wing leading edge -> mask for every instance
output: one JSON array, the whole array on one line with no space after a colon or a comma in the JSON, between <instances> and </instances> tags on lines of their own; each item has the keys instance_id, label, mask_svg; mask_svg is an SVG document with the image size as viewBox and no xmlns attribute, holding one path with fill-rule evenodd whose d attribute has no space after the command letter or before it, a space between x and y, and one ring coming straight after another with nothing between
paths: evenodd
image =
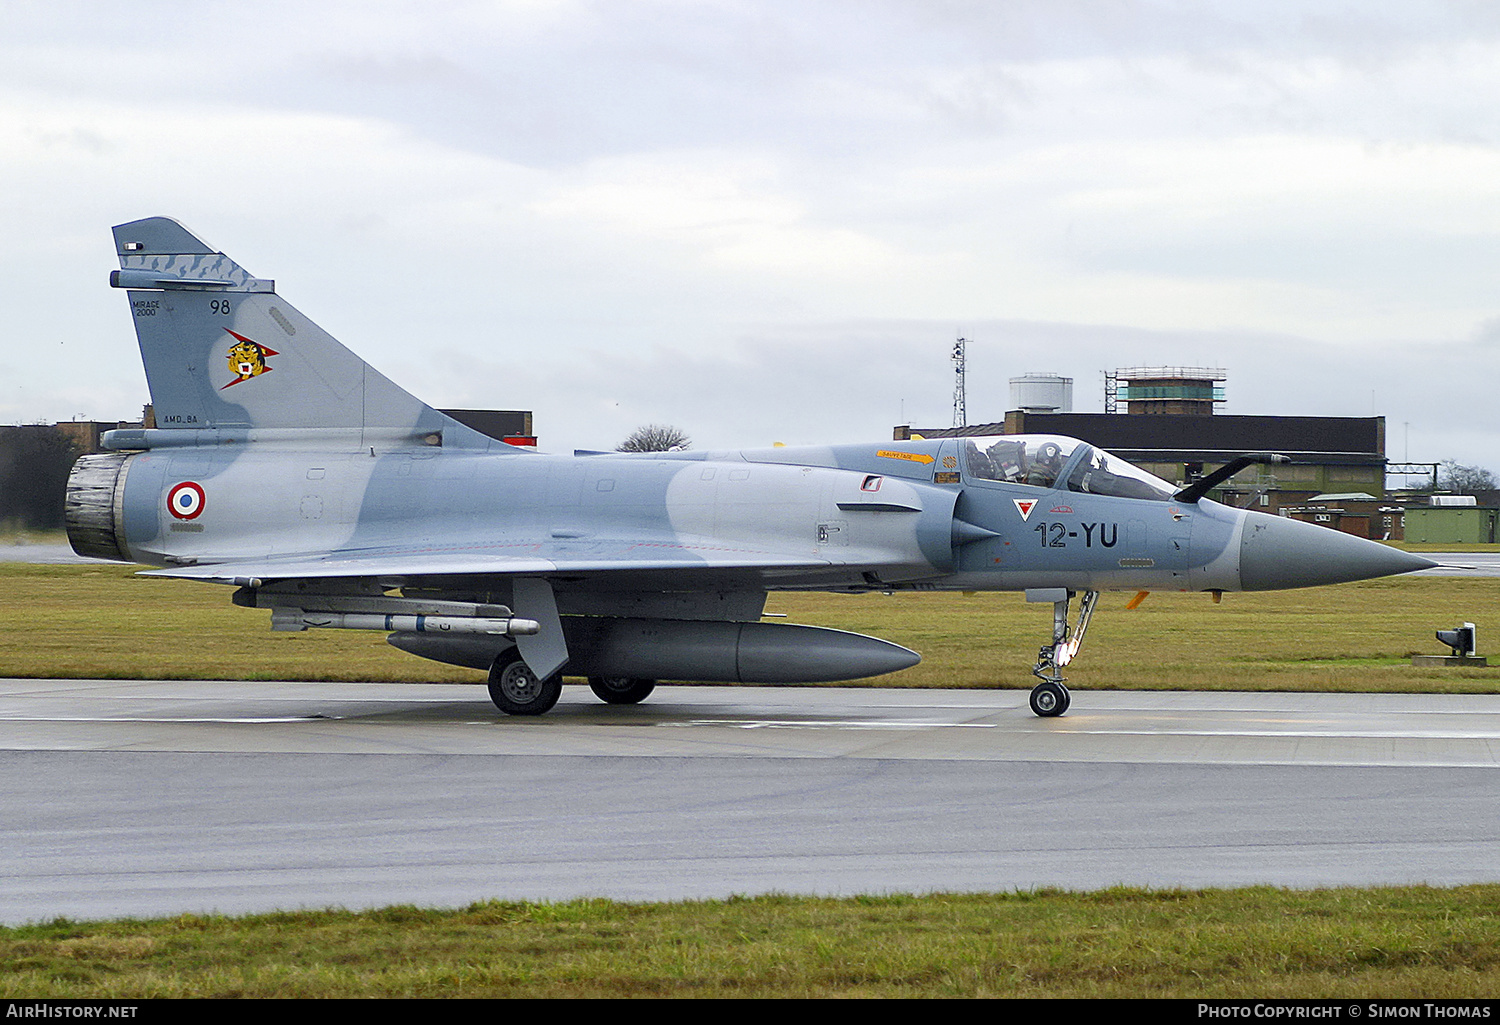
<instances>
[{"instance_id":1,"label":"wing leading edge","mask_svg":"<svg viewBox=\"0 0 1500 1025\"><path fill-rule=\"evenodd\" d=\"M556 544L522 543L386 547L297 557L243 559L143 571L143 575L231 583L251 578L266 580L349 578L354 577L471 577L475 576L594 575L633 573L733 572L754 576L829 569L830 560L790 556L785 553L732 549L719 545L639 541L635 542L593 542L565 547Z\"/></svg>"}]
</instances>

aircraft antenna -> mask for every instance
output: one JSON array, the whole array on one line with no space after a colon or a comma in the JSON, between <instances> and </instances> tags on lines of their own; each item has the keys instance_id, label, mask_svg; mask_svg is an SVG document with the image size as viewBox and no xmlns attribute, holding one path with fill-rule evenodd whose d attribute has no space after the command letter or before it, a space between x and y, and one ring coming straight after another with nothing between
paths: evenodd
<instances>
[{"instance_id":1,"label":"aircraft antenna","mask_svg":"<svg viewBox=\"0 0 1500 1025\"><path fill-rule=\"evenodd\" d=\"M953 427L967 427L965 384L966 366L966 339L960 335L953 346L951 357L955 372L955 383L953 395Z\"/></svg>"}]
</instances>

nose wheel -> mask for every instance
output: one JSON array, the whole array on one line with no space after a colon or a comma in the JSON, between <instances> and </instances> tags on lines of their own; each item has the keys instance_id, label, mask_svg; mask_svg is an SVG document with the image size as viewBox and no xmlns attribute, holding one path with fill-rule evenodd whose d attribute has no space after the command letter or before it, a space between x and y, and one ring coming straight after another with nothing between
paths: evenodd
<instances>
[{"instance_id":1,"label":"nose wheel","mask_svg":"<svg viewBox=\"0 0 1500 1025\"><path fill-rule=\"evenodd\" d=\"M1071 697L1060 670L1069 663L1079 650L1100 593L1093 591L1085 591L1079 603L1079 617L1076 629L1069 628L1069 605L1076 592L1059 590L1052 592L1038 592L1043 601L1055 593L1053 642L1040 648L1033 674L1043 681L1031 690L1029 701L1032 710L1038 717L1055 717L1064 714L1071 705ZM1029 591L1027 600L1035 600Z\"/></svg>"},{"instance_id":2,"label":"nose wheel","mask_svg":"<svg viewBox=\"0 0 1500 1025\"><path fill-rule=\"evenodd\" d=\"M1062 715L1066 712L1071 702L1070 692L1061 682L1046 681L1033 688L1030 694L1030 705L1033 712L1040 717L1053 717Z\"/></svg>"}]
</instances>

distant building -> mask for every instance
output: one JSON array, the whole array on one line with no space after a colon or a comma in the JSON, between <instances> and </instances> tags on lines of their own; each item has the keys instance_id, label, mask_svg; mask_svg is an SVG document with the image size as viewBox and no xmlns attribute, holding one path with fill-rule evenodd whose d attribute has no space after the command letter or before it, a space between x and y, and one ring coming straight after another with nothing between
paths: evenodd
<instances>
[{"instance_id":1,"label":"distant building","mask_svg":"<svg viewBox=\"0 0 1500 1025\"><path fill-rule=\"evenodd\" d=\"M1405 539L1414 542L1453 543L1495 543L1500 540L1500 509L1475 505L1461 506L1435 505L1426 507L1414 506L1407 508Z\"/></svg>"},{"instance_id":2,"label":"distant building","mask_svg":"<svg viewBox=\"0 0 1500 1025\"><path fill-rule=\"evenodd\" d=\"M1126 414L1167 415L1214 415L1216 405L1225 401L1225 390L1219 384L1227 379L1226 371L1218 368L1160 367L1120 368L1106 375L1105 398L1105 413L1119 413L1118 403L1126 403Z\"/></svg>"},{"instance_id":3,"label":"distant building","mask_svg":"<svg viewBox=\"0 0 1500 1025\"><path fill-rule=\"evenodd\" d=\"M1386 540L1403 540L1403 509L1389 504L1379 497L1365 492L1342 493L1327 493L1314 496L1301 505L1282 506L1281 513L1286 516L1366 538Z\"/></svg>"},{"instance_id":4,"label":"distant building","mask_svg":"<svg viewBox=\"0 0 1500 1025\"><path fill-rule=\"evenodd\" d=\"M440 412L484 435L517 446L534 447L538 443L533 428L533 413L528 410L501 410L445 409Z\"/></svg>"},{"instance_id":5,"label":"distant building","mask_svg":"<svg viewBox=\"0 0 1500 1025\"><path fill-rule=\"evenodd\" d=\"M100 439L105 432L122 428L155 428L154 413L151 404L146 404L142 410L142 418L139 422L125 421L90 421L80 420L61 422L51 425L50 429L56 431L68 440L78 454L91 454L100 451ZM16 428L0 428L0 430L13 430Z\"/></svg>"}]
</instances>

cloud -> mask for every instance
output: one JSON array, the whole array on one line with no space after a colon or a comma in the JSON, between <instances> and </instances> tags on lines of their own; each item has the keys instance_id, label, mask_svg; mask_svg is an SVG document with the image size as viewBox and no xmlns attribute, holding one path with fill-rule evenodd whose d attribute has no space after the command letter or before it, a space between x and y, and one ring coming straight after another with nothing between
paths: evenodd
<instances>
[{"instance_id":1,"label":"cloud","mask_svg":"<svg viewBox=\"0 0 1500 1025\"><path fill-rule=\"evenodd\" d=\"M1500 443L1480 381L1494 369L1500 190L1500 16L1482 5L1359 4L1321 15L1301 3L975 3L541 0L434 7L402 3L298 5L272 0L252 8L161 2L123 9L18 3L0 52L0 188L15 197L0 267L14 300L0 347L0 420L133 415L145 392L121 298L104 287L111 223L158 213L182 218L391 375L442 404L534 406L545 440L611 445L641 421L678 422L704 443L883 436L900 417L946 423L951 385L945 354L955 332L972 336L973 408L1003 406L1008 376L1037 368L1073 374L1081 404L1106 368L1159 361L1225 365L1236 412L1367 412L1374 406L1463 461L1495 464Z\"/></svg>"}]
</instances>

